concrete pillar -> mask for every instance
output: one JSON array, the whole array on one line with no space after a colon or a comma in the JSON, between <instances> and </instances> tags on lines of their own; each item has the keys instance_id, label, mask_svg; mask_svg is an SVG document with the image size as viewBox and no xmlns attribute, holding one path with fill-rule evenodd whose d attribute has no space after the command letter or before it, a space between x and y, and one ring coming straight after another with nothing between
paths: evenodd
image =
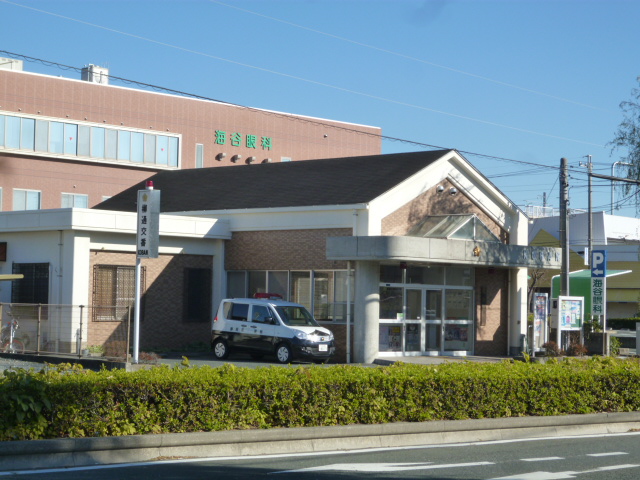
<instances>
[{"instance_id":1,"label":"concrete pillar","mask_svg":"<svg viewBox=\"0 0 640 480\"><path fill-rule=\"evenodd\" d=\"M355 268L354 326L354 349L353 362L358 363L372 363L378 355L379 337L379 261L355 261Z\"/></svg>"},{"instance_id":2,"label":"concrete pillar","mask_svg":"<svg viewBox=\"0 0 640 480\"><path fill-rule=\"evenodd\" d=\"M521 355L523 350L521 343L522 335L527 335L527 268L518 268L509 272L510 276L509 301L509 355L514 356Z\"/></svg>"}]
</instances>

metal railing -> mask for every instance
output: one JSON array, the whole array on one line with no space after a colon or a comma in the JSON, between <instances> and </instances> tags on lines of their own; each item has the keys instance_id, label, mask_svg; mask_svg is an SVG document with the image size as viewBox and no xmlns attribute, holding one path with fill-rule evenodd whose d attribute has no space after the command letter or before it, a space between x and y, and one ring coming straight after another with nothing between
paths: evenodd
<instances>
[{"instance_id":1,"label":"metal railing","mask_svg":"<svg viewBox=\"0 0 640 480\"><path fill-rule=\"evenodd\" d=\"M100 356L116 360L129 360L132 306L110 306L0 303L0 316L3 338L12 321L17 321L18 327L13 336L23 348L25 353L46 354L59 354L79 357Z\"/></svg>"}]
</instances>

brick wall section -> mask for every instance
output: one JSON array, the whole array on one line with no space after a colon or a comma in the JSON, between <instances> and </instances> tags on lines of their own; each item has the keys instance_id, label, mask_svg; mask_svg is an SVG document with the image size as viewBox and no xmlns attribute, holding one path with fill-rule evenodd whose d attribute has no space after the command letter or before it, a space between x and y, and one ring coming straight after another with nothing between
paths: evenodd
<instances>
[{"instance_id":1,"label":"brick wall section","mask_svg":"<svg viewBox=\"0 0 640 480\"><path fill-rule=\"evenodd\" d=\"M141 263L145 273L145 290L142 297L143 307L143 316L140 327L140 349L179 348L198 343L209 343L211 322L183 322L183 285L185 268L213 268L213 257L204 255L161 255L156 259L143 259ZM99 344L115 339L122 340L122 327L119 322L89 322L88 345ZM91 270L90 281L90 292L93 292L93 269L95 265L118 265L135 266L136 259L134 254L112 252L92 251L90 265ZM92 303L93 299L89 297L88 304Z\"/></svg>"},{"instance_id":2,"label":"brick wall section","mask_svg":"<svg viewBox=\"0 0 640 480\"><path fill-rule=\"evenodd\" d=\"M468 198L464 193L459 190L457 195L453 196L448 193L453 185L445 179L439 183L446 189L442 193L438 193L434 187L403 206L382 220L382 235L404 235L415 225L429 215L468 214L475 213L484 224L504 243L508 243L508 233L505 231Z\"/></svg>"},{"instance_id":3,"label":"brick wall section","mask_svg":"<svg viewBox=\"0 0 640 480\"><path fill-rule=\"evenodd\" d=\"M508 279L509 271L505 269L481 268L475 268L475 277L476 317L476 331L475 354L482 356L503 356L507 354L508 333L507 329L508 315ZM486 291L486 295L482 295L483 287ZM482 305L484 296L486 304Z\"/></svg>"},{"instance_id":4,"label":"brick wall section","mask_svg":"<svg viewBox=\"0 0 640 480\"><path fill-rule=\"evenodd\" d=\"M317 230L293 230L236 232L232 233L232 240L226 242L225 253L225 270L299 270L346 269L346 262L326 260L326 237L351 236L351 229L319 229Z\"/></svg>"}]
</instances>

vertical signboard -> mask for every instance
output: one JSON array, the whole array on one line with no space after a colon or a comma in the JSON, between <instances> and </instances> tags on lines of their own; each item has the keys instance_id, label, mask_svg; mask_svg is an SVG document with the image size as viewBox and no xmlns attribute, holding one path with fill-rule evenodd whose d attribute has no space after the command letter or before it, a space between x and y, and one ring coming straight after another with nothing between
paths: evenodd
<instances>
[{"instance_id":1,"label":"vertical signboard","mask_svg":"<svg viewBox=\"0 0 640 480\"><path fill-rule=\"evenodd\" d=\"M591 252L591 312L592 316L601 317L599 316L606 317L606 286L607 260L606 251L602 250L595 250Z\"/></svg>"},{"instance_id":2,"label":"vertical signboard","mask_svg":"<svg viewBox=\"0 0 640 480\"><path fill-rule=\"evenodd\" d=\"M546 293L534 293L534 311L533 334L533 341L534 351L539 351L542 346L547 340L546 335L547 329L548 307L549 309L548 294Z\"/></svg>"},{"instance_id":3,"label":"vertical signboard","mask_svg":"<svg viewBox=\"0 0 640 480\"><path fill-rule=\"evenodd\" d=\"M138 209L137 222L137 245L136 250L138 258L158 258L159 229L160 199L160 190L154 190L152 185L146 189L138 191L138 200L137 205Z\"/></svg>"}]
</instances>

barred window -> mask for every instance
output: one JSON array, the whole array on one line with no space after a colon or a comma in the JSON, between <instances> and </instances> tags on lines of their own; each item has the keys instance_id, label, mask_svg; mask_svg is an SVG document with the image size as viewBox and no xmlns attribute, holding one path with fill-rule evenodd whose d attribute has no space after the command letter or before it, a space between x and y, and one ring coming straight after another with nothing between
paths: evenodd
<instances>
[{"instance_id":1,"label":"barred window","mask_svg":"<svg viewBox=\"0 0 640 480\"><path fill-rule=\"evenodd\" d=\"M12 263L12 274L23 274L24 278L12 282L11 299L12 303L21 303L48 304L49 300L49 263Z\"/></svg>"},{"instance_id":2,"label":"barred window","mask_svg":"<svg viewBox=\"0 0 640 480\"><path fill-rule=\"evenodd\" d=\"M93 318L94 321L126 321L129 313L129 309L133 308L135 300L135 267L131 266L111 265L94 265ZM145 268L142 266L141 275L141 291L145 291Z\"/></svg>"}]
</instances>

